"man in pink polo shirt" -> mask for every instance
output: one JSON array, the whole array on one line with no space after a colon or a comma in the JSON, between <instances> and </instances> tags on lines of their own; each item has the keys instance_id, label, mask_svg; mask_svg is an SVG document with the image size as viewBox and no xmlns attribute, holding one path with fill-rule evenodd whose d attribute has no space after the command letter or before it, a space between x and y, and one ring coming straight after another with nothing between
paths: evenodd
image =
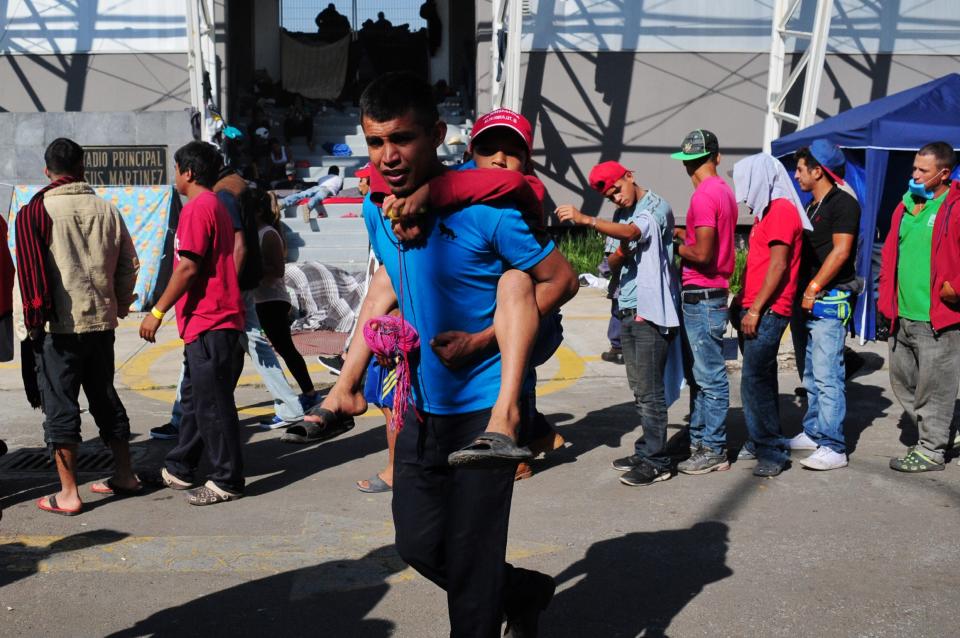
<instances>
[{"instance_id":1,"label":"man in pink polo shirt","mask_svg":"<svg viewBox=\"0 0 960 638\"><path fill-rule=\"evenodd\" d=\"M689 132L681 144L681 150L670 157L682 161L695 189L686 215L686 229L675 229L675 235L681 242L676 250L682 259L682 311L691 390L691 412L690 421L691 457L678 465L678 471L688 474L703 474L728 468L725 420L729 404L729 386L722 349L722 342L728 319L728 281L735 264L734 234L738 210L733 190L716 172L721 157L717 137L710 131L699 129Z\"/></svg>"}]
</instances>

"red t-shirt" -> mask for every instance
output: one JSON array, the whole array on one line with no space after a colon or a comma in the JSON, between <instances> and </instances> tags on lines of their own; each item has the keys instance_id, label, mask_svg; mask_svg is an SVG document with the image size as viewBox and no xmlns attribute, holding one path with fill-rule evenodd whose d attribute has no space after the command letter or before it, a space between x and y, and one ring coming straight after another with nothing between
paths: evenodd
<instances>
[{"instance_id":1,"label":"red t-shirt","mask_svg":"<svg viewBox=\"0 0 960 638\"><path fill-rule=\"evenodd\" d=\"M770 261L771 244L780 243L789 247L787 276L783 278L768 302L768 307L780 315L790 317L795 294L800 264L803 230L797 209L789 200L781 198L772 201L763 217L755 222L750 233L744 285L743 307L748 308L753 302L762 287Z\"/></svg>"},{"instance_id":2,"label":"red t-shirt","mask_svg":"<svg viewBox=\"0 0 960 638\"><path fill-rule=\"evenodd\" d=\"M474 168L462 170L448 170L429 181L430 191L430 205L435 208L448 209L458 209L474 204L489 203L501 200L514 202L520 211L536 220L540 226L544 224L543 202L545 195L545 186L535 175L529 175L503 169L486 169ZM372 194L371 200L378 204L390 193L388 185L376 169L372 167L370 186Z\"/></svg>"},{"instance_id":3,"label":"red t-shirt","mask_svg":"<svg viewBox=\"0 0 960 638\"><path fill-rule=\"evenodd\" d=\"M684 262L682 270L682 282L684 286L695 285L710 288L727 288L729 276L733 273L735 265L734 233L738 214L738 209L734 193L726 182L718 176L712 176L701 182L691 197L686 219L686 245L696 244L696 227L712 227L716 229L716 249L710 263L703 265L691 264Z\"/></svg>"},{"instance_id":4,"label":"red t-shirt","mask_svg":"<svg viewBox=\"0 0 960 638\"><path fill-rule=\"evenodd\" d=\"M186 344L195 341L202 332L227 329L244 330L244 307L233 258L234 238L233 223L226 208L213 192L207 191L189 201L181 211L175 238L174 267L180 262L180 252L188 252L200 258L198 276L186 293L175 303L179 334Z\"/></svg>"}]
</instances>

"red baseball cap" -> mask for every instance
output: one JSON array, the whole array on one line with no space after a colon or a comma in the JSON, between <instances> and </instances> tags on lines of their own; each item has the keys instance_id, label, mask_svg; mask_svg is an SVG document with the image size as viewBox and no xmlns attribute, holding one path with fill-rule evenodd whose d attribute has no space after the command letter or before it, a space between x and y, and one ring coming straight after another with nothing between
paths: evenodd
<instances>
[{"instance_id":1,"label":"red baseball cap","mask_svg":"<svg viewBox=\"0 0 960 638\"><path fill-rule=\"evenodd\" d=\"M369 162L364 165L355 171L354 176L358 178L369 178L371 171L371 166Z\"/></svg>"},{"instance_id":2,"label":"red baseball cap","mask_svg":"<svg viewBox=\"0 0 960 638\"><path fill-rule=\"evenodd\" d=\"M470 144L468 146L468 151L472 152L474 140L483 132L494 127L506 127L516 132L523 140L529 152L532 153L533 132L531 124L524 116L509 109L501 108L480 116L475 123L472 131Z\"/></svg>"},{"instance_id":3,"label":"red baseball cap","mask_svg":"<svg viewBox=\"0 0 960 638\"><path fill-rule=\"evenodd\" d=\"M589 173L589 182L591 187L602 194L606 192L611 186L628 172L628 169L616 161L606 161L595 166Z\"/></svg>"}]
</instances>

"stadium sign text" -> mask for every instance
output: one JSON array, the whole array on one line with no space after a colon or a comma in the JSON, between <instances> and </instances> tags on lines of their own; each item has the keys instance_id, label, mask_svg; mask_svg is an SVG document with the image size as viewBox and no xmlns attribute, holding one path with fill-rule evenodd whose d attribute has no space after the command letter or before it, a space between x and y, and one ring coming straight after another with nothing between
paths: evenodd
<instances>
[{"instance_id":1,"label":"stadium sign text","mask_svg":"<svg viewBox=\"0 0 960 638\"><path fill-rule=\"evenodd\" d=\"M85 181L95 186L150 186L167 184L167 152L165 146L89 146L84 148Z\"/></svg>"}]
</instances>

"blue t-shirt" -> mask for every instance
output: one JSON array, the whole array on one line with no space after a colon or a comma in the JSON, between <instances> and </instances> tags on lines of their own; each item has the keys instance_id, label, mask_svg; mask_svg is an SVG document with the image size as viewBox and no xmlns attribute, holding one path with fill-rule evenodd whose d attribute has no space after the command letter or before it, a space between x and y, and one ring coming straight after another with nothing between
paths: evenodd
<instances>
[{"instance_id":1,"label":"blue t-shirt","mask_svg":"<svg viewBox=\"0 0 960 638\"><path fill-rule=\"evenodd\" d=\"M363 214L373 251L390 276L405 319L419 332L421 343L419 354L411 359L414 372L412 383L414 400L420 411L440 415L460 414L488 408L494 404L500 387L500 354L494 353L455 370L447 368L432 351L428 342L439 333L454 330L476 333L492 325L496 302L497 285L502 274L509 269L529 270L544 259L555 248L552 240L535 235L518 210L480 205L469 206L453 213L431 216L424 229L425 242L412 247L403 246L397 241L389 222L367 196L364 202Z\"/></svg>"},{"instance_id":2,"label":"blue t-shirt","mask_svg":"<svg viewBox=\"0 0 960 638\"><path fill-rule=\"evenodd\" d=\"M642 232L642 239L636 242L630 242L630 249L635 251L633 258L626 259L620 275L620 289L618 302L622 308L635 308L637 303L637 280L638 268L637 259L644 243L650 240L649 234L650 230L649 224L640 213L649 212L660 227L659 231L665 235L661 239L668 253L668 259L672 261L673 256L672 249L673 213L669 203L651 190L647 190L643 197L639 200L632 210L628 210L624 216L614 220L623 223L631 223L637 226ZM617 240L613 250L620 244Z\"/></svg>"}]
</instances>

